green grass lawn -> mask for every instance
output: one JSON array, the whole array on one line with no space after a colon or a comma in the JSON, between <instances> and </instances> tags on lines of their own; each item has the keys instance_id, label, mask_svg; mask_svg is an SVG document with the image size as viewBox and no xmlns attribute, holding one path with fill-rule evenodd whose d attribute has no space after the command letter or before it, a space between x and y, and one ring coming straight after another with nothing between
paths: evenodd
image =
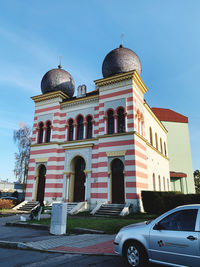
<instances>
[{"instance_id":1,"label":"green grass lawn","mask_svg":"<svg viewBox=\"0 0 200 267\"><path fill-rule=\"evenodd\" d=\"M79 227L79 228L83 228L99 230L103 231L108 234L116 234L120 229L121 228L127 225L152 219L158 216L154 215L144 214L140 213L142 214L133 214L126 217L110 218L99 218L82 216L78 217L74 217L72 216L67 218L67 233L73 233L74 228ZM33 220L35 221L28 221L28 223L37 223L41 224L50 225L50 218L48 219L42 219L39 221Z\"/></svg>"}]
</instances>

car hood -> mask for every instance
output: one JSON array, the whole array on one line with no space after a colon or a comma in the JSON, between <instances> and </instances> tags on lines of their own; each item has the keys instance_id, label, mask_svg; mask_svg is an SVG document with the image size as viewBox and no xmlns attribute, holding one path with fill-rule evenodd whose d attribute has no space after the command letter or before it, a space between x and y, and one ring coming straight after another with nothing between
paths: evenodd
<instances>
[{"instance_id":1,"label":"car hood","mask_svg":"<svg viewBox=\"0 0 200 267\"><path fill-rule=\"evenodd\" d=\"M137 223L126 226L121 229L122 230L126 230L130 228L137 228L135 227L140 228L146 226L147 226L146 221L138 223Z\"/></svg>"}]
</instances>

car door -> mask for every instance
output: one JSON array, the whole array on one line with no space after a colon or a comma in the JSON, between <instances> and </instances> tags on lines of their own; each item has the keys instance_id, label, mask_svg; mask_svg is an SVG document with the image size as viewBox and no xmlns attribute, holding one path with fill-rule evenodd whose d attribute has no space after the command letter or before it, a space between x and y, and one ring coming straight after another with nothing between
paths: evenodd
<instances>
[{"instance_id":1,"label":"car door","mask_svg":"<svg viewBox=\"0 0 200 267\"><path fill-rule=\"evenodd\" d=\"M160 261L168 263L177 264L185 266L200 266L199 240L200 236L199 231L195 230L200 227L196 224L198 209L184 209L175 212L165 217L152 226L150 233L150 241L149 246L152 260Z\"/></svg>"}]
</instances>

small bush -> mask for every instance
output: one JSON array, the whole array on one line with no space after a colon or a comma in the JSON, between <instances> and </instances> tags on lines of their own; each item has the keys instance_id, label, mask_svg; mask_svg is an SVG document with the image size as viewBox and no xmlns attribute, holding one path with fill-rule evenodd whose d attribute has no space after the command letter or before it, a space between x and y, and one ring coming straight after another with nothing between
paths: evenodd
<instances>
[{"instance_id":1,"label":"small bush","mask_svg":"<svg viewBox=\"0 0 200 267\"><path fill-rule=\"evenodd\" d=\"M144 210L148 213L160 214L181 205L194 204L200 204L200 194L183 194L180 192L168 192L148 191L142 191L142 199Z\"/></svg>"},{"instance_id":2,"label":"small bush","mask_svg":"<svg viewBox=\"0 0 200 267\"><path fill-rule=\"evenodd\" d=\"M173 208L174 206L174 202L173 197L177 195L177 194L180 195L180 193L176 192L169 192L151 191L142 191L142 200L144 209L147 213L160 214L164 212Z\"/></svg>"},{"instance_id":3,"label":"small bush","mask_svg":"<svg viewBox=\"0 0 200 267\"><path fill-rule=\"evenodd\" d=\"M12 200L10 200L0 199L0 209L11 209L14 205Z\"/></svg>"}]
</instances>

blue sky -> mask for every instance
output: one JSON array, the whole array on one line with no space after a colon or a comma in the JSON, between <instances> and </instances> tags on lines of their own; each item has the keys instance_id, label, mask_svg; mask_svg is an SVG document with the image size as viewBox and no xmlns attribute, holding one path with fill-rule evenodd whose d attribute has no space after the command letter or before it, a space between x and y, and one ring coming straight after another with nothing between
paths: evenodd
<instances>
[{"instance_id":1,"label":"blue sky","mask_svg":"<svg viewBox=\"0 0 200 267\"><path fill-rule=\"evenodd\" d=\"M62 62L63 68L73 75L77 89L79 84L86 84L88 91L94 90L94 80L102 77L101 68L104 57L111 50L119 46L121 41L120 36L124 32L124 45L137 53L142 63L142 78L149 90L145 97L150 106L170 108L189 117L189 124L193 164L194 169L200 168L199 156L200 140L200 114L199 110L200 88L200 0L170 0L166 1L154 0L144 0L140 1L132 0L60 0L56 1L50 0L8 0L0 0L0 7L1 12L0 21L0 152L0 178L14 180L14 154L17 150L17 146L13 142L13 130L19 128L19 122L23 122L31 126L33 124L34 104L30 97L41 93L40 84L42 77L49 70L58 66L59 56L63 57Z\"/></svg>"}]
</instances>

